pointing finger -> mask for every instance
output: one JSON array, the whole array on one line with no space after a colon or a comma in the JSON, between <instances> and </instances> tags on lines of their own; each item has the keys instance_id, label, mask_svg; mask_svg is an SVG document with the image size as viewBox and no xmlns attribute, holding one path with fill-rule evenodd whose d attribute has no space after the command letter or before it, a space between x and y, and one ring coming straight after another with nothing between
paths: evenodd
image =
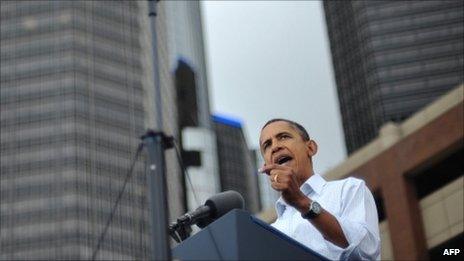
<instances>
[{"instance_id":1,"label":"pointing finger","mask_svg":"<svg viewBox=\"0 0 464 261\"><path fill-rule=\"evenodd\" d=\"M280 165L276 164L269 164L264 166L259 169L259 172L264 173L266 173L268 176L270 173L270 171L275 169L286 170L290 168L287 166Z\"/></svg>"}]
</instances>

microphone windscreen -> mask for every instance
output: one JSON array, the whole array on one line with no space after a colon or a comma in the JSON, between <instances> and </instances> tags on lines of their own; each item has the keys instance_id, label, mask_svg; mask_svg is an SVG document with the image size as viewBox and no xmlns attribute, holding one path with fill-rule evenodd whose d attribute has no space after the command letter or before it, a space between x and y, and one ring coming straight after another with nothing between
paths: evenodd
<instances>
[{"instance_id":1,"label":"microphone windscreen","mask_svg":"<svg viewBox=\"0 0 464 261\"><path fill-rule=\"evenodd\" d=\"M244 209L244 200L241 194L232 190L222 192L212 196L205 203L206 206L210 207L211 211L210 216L201 220L196 224L201 228L202 228L234 209Z\"/></svg>"},{"instance_id":2,"label":"microphone windscreen","mask_svg":"<svg viewBox=\"0 0 464 261\"><path fill-rule=\"evenodd\" d=\"M228 191L222 192L212 196L206 201L205 205L209 206L213 210L212 217L216 219L222 216L227 213L233 209L244 209L244 200L240 193L232 190Z\"/></svg>"}]
</instances>

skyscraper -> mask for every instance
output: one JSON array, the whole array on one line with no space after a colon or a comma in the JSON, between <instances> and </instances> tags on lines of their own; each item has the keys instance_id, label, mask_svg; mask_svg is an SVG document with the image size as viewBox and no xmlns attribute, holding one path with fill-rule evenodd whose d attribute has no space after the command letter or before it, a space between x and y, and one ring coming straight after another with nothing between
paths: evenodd
<instances>
[{"instance_id":1,"label":"skyscraper","mask_svg":"<svg viewBox=\"0 0 464 261\"><path fill-rule=\"evenodd\" d=\"M221 187L222 191L230 190L234 190L240 193L243 197L245 201L245 208L251 212L256 212L261 209L258 182L258 174L255 162L249 149L243 132L242 125L239 121L228 117L213 115L213 121L216 132L219 168Z\"/></svg>"},{"instance_id":2,"label":"skyscraper","mask_svg":"<svg viewBox=\"0 0 464 261\"><path fill-rule=\"evenodd\" d=\"M463 74L464 2L457 1L324 1L324 5L342 117L348 153L353 152L377 136L379 128L388 121L400 122L455 86L463 82Z\"/></svg>"},{"instance_id":3,"label":"skyscraper","mask_svg":"<svg viewBox=\"0 0 464 261\"><path fill-rule=\"evenodd\" d=\"M159 2L156 20L158 62L160 86L154 86L151 43L147 1L2 1L0 18L1 34L1 100L0 259L89 259L96 246L127 173L141 135L146 128L156 128L155 94L154 88L159 87L161 91L163 131L179 139L176 91L172 64L176 52L171 45L172 34L197 34L181 27L175 31L170 30L176 15L166 1ZM97 257L107 259L146 259L149 254L149 230L146 180L142 155L135 168ZM171 217L175 217L185 210L181 171L173 150L166 153L169 208ZM188 47L192 40L178 37L178 43ZM189 8L200 8L190 4Z\"/></svg>"},{"instance_id":4,"label":"skyscraper","mask_svg":"<svg viewBox=\"0 0 464 261\"><path fill-rule=\"evenodd\" d=\"M268 175L262 173L258 173L258 185L259 189L260 201L261 210L266 210L270 209L274 210L276 202L280 196L280 193L272 188L270 180ZM264 160L261 155L259 148L254 150L250 150L252 157L253 161L255 164L256 171L264 165Z\"/></svg>"},{"instance_id":5,"label":"skyscraper","mask_svg":"<svg viewBox=\"0 0 464 261\"><path fill-rule=\"evenodd\" d=\"M214 130L210 115L206 69L203 40L201 13L199 1L169 1L165 3L167 16L166 18L168 31L170 69L173 73L178 107L178 127L180 135L179 139L182 150L182 156L191 178L184 176L185 204L188 209L192 210L204 203L207 198L220 191L216 144Z\"/></svg>"}]
</instances>

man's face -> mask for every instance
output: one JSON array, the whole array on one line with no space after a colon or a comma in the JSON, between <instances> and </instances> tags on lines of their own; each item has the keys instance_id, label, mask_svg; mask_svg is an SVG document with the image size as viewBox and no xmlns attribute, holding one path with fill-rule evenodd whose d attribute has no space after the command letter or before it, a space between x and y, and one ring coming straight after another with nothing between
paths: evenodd
<instances>
[{"instance_id":1,"label":"man's face","mask_svg":"<svg viewBox=\"0 0 464 261\"><path fill-rule=\"evenodd\" d=\"M268 125L261 131L260 142L260 149L266 165L273 164L286 165L292 168L292 169L298 176L299 180L304 180L310 176L312 172L312 164L310 158L316 152L312 145L312 141L304 141L297 129L287 122L283 121L276 121Z\"/></svg>"}]
</instances>

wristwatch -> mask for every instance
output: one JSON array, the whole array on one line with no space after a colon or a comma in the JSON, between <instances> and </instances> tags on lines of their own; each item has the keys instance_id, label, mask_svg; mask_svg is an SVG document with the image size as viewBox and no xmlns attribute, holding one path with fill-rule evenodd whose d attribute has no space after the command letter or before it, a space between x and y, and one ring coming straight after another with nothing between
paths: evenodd
<instances>
[{"instance_id":1,"label":"wristwatch","mask_svg":"<svg viewBox=\"0 0 464 261\"><path fill-rule=\"evenodd\" d=\"M322 211L322 207L321 206L318 202L314 201L312 201L309 207L309 211L301 215L305 219L312 219L319 215Z\"/></svg>"}]
</instances>

